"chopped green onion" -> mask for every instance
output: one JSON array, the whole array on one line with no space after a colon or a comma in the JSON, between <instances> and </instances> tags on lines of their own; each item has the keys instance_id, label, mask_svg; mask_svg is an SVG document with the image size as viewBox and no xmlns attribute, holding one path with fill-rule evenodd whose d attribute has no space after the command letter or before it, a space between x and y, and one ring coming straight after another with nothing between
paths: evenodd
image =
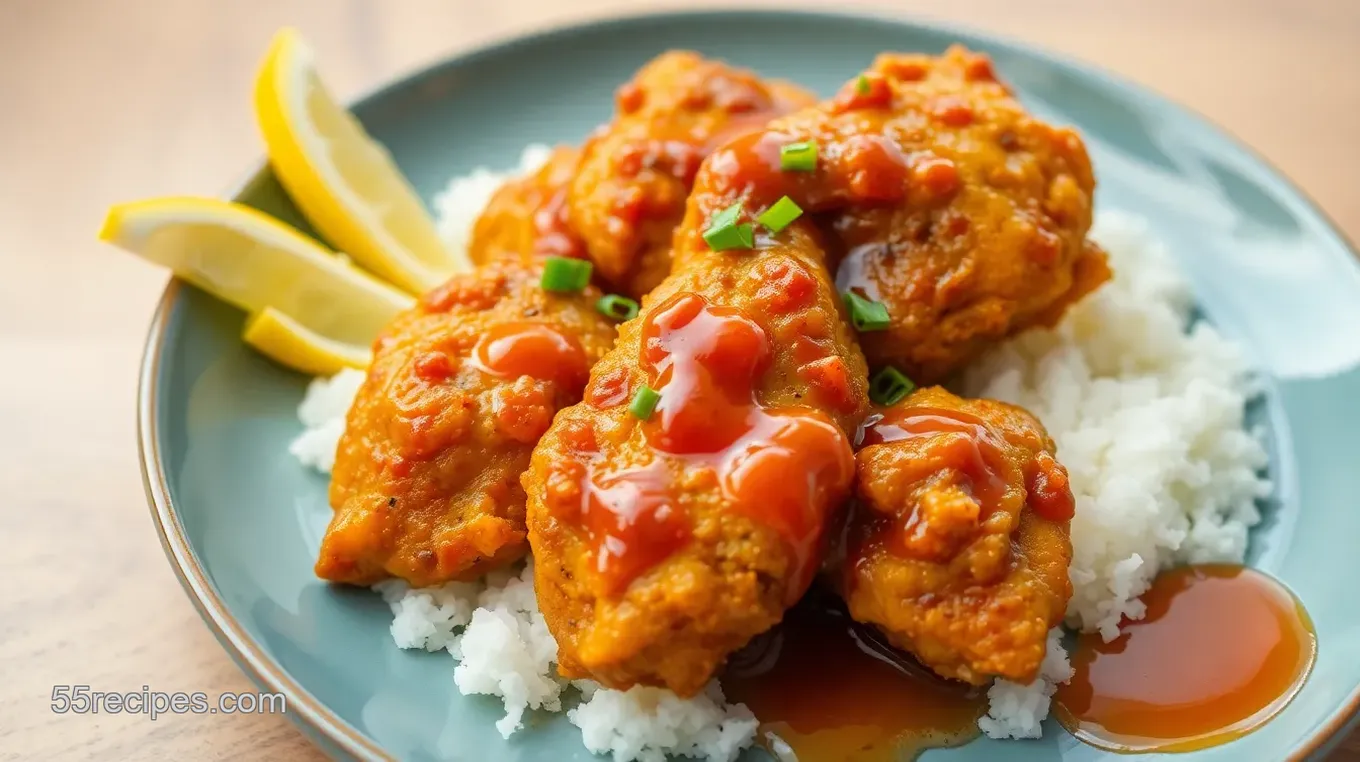
<instances>
[{"instance_id":1,"label":"chopped green onion","mask_svg":"<svg viewBox=\"0 0 1360 762\"><path fill-rule=\"evenodd\" d=\"M651 417L660 399L660 394L655 390L644 384L638 389L629 405L629 412L638 419L645 421Z\"/></svg>"},{"instance_id":2,"label":"chopped green onion","mask_svg":"<svg viewBox=\"0 0 1360 762\"><path fill-rule=\"evenodd\" d=\"M710 219L710 229L721 227L729 227L737 223L743 211L743 206L741 202L737 202L715 214Z\"/></svg>"},{"instance_id":3,"label":"chopped green onion","mask_svg":"<svg viewBox=\"0 0 1360 762\"><path fill-rule=\"evenodd\" d=\"M782 171L815 171L818 157L818 147L816 141L804 141L787 144L780 148L780 163Z\"/></svg>"},{"instance_id":4,"label":"chopped green onion","mask_svg":"<svg viewBox=\"0 0 1360 762\"><path fill-rule=\"evenodd\" d=\"M754 245L754 226L750 223L745 223L716 231L711 231L714 235L705 234L705 239L714 251L719 251L737 249L751 249Z\"/></svg>"},{"instance_id":5,"label":"chopped green onion","mask_svg":"<svg viewBox=\"0 0 1360 762\"><path fill-rule=\"evenodd\" d=\"M546 260L540 283L541 287L548 291L568 293L581 291L589 284L592 271L592 263L586 260L559 256L549 256Z\"/></svg>"},{"instance_id":6,"label":"chopped green onion","mask_svg":"<svg viewBox=\"0 0 1360 762\"><path fill-rule=\"evenodd\" d=\"M869 94L871 89L870 85L870 81L867 76L862 74L859 77L856 84L856 89L859 94L864 95Z\"/></svg>"},{"instance_id":7,"label":"chopped green onion","mask_svg":"<svg viewBox=\"0 0 1360 762\"><path fill-rule=\"evenodd\" d=\"M850 312L852 323L857 331L863 332L883 330L890 326L890 317L886 305L880 302L866 298L852 291L848 291L843 294L844 300Z\"/></svg>"},{"instance_id":8,"label":"chopped green onion","mask_svg":"<svg viewBox=\"0 0 1360 762\"><path fill-rule=\"evenodd\" d=\"M871 379L869 393L870 399L876 404L883 406L891 406L902 400L916 388L914 383L906 376L892 366L886 366Z\"/></svg>"},{"instance_id":9,"label":"chopped green onion","mask_svg":"<svg viewBox=\"0 0 1360 762\"><path fill-rule=\"evenodd\" d=\"M764 226L773 233L778 233L802 215L803 211L789 196L784 196L768 208L757 218L757 222Z\"/></svg>"},{"instance_id":10,"label":"chopped green onion","mask_svg":"<svg viewBox=\"0 0 1360 762\"><path fill-rule=\"evenodd\" d=\"M713 251L720 251L734 249L751 249L754 245L754 227L749 223L737 223L743 212L742 204L738 202L716 214L711 218L709 227L703 232L703 237Z\"/></svg>"},{"instance_id":11,"label":"chopped green onion","mask_svg":"<svg viewBox=\"0 0 1360 762\"><path fill-rule=\"evenodd\" d=\"M615 294L610 294L600 298L596 303L596 309L602 314L619 321L631 320L639 314L639 304L635 300Z\"/></svg>"}]
</instances>

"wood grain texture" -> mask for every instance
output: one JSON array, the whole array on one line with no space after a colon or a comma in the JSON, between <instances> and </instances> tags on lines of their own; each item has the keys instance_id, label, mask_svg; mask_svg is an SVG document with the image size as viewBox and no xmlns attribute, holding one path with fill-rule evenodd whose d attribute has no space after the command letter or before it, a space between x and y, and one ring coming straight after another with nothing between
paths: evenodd
<instances>
[{"instance_id":1,"label":"wood grain texture","mask_svg":"<svg viewBox=\"0 0 1360 762\"><path fill-rule=\"evenodd\" d=\"M104 209L114 201L174 193L215 194L230 186L260 153L249 98L254 70L273 30L295 24L314 43L332 88L346 98L449 53L492 39L581 18L647 10L652 0L496 0L271 0L2 0L0 11L0 365L0 485L5 498L0 609L0 759L314 759L320 756L289 723L279 716L54 716L48 704L53 684L81 682L102 690L227 691L253 690L199 621L164 558L147 515L135 451L134 394L141 341L165 274L93 242ZM1354 180L1354 141L1360 133L1360 78L1354 77L1354 45L1360 38L1360 4L1346 0L940 0L883 1L879 8L956 22L1033 42L1107 67L1191 105L1257 148L1310 193L1353 239L1360 238L1360 185ZM1353 736L1333 759L1360 762L1360 742ZM835 6L875 4L842 0Z\"/></svg>"}]
</instances>

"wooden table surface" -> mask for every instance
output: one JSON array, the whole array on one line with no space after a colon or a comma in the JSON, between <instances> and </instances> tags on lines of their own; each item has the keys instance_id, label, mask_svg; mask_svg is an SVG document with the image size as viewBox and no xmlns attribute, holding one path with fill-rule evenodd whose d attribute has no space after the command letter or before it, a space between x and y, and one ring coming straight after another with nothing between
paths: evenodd
<instances>
[{"instance_id":1,"label":"wooden table surface","mask_svg":"<svg viewBox=\"0 0 1360 762\"><path fill-rule=\"evenodd\" d=\"M254 70L274 29L294 24L316 45L327 80L344 98L465 47L528 29L651 7L654 0L398 0L383 3L367 0L1 0L0 19L0 369L0 492L7 503L0 529L0 577L8 581L0 595L0 758L314 759L320 756L291 724L279 716L54 715L49 706L53 684L89 684L96 690L243 691L253 689L202 625L162 555L148 515L138 469L134 431L134 394L143 334L166 275L93 241L97 225L110 202L152 195L221 193L261 152L249 105ZM1360 185L1355 178L1360 101L1354 46L1360 41L1360 2L1338 0L898 0L878 7L957 22L1035 43L1108 67L1200 110L1253 145L1310 193L1353 239L1360 240ZM1351 737L1333 759L1360 762L1360 738Z\"/></svg>"}]
</instances>

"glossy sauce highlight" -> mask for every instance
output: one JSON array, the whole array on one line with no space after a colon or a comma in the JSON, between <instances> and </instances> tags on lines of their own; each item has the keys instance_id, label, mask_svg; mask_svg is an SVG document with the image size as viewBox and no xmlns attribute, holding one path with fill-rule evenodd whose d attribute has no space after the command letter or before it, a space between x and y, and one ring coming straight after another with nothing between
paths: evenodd
<instances>
[{"instance_id":1,"label":"glossy sauce highlight","mask_svg":"<svg viewBox=\"0 0 1360 762\"><path fill-rule=\"evenodd\" d=\"M508 380L526 376L545 381L555 381L577 390L583 388L589 372L589 362L578 340L542 323L512 322L494 325L481 337L474 349L472 360L483 371Z\"/></svg>"}]
</instances>

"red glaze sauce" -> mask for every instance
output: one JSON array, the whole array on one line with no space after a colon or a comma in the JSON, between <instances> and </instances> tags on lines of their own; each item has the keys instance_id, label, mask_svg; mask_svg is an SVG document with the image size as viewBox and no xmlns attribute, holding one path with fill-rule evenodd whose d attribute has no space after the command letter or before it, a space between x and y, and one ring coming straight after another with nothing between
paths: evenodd
<instances>
[{"instance_id":1,"label":"red glaze sauce","mask_svg":"<svg viewBox=\"0 0 1360 762\"><path fill-rule=\"evenodd\" d=\"M985 710L985 691L936 677L908 655L894 649L871 627L852 622L839 599L816 589L786 614L782 624L733 656L720 682L729 701L745 703L761 721L758 738L777 758L807 762L898 762L927 748L960 745L977 736L976 720Z\"/></svg>"},{"instance_id":2,"label":"red glaze sauce","mask_svg":"<svg viewBox=\"0 0 1360 762\"><path fill-rule=\"evenodd\" d=\"M442 352L430 351L421 354L415 358L414 369L417 376L423 380L432 383L438 383L446 380L453 374L455 369L448 355Z\"/></svg>"},{"instance_id":3,"label":"red glaze sauce","mask_svg":"<svg viewBox=\"0 0 1360 762\"><path fill-rule=\"evenodd\" d=\"M618 88L615 93L616 106L620 114L628 114L639 110L645 103L646 95L643 89L634 82L628 82Z\"/></svg>"},{"instance_id":4,"label":"red glaze sauce","mask_svg":"<svg viewBox=\"0 0 1360 762\"><path fill-rule=\"evenodd\" d=\"M912 165L912 178L918 187L934 200L951 196L959 189L960 181L957 165L951 160L927 152L915 156Z\"/></svg>"},{"instance_id":5,"label":"red glaze sauce","mask_svg":"<svg viewBox=\"0 0 1360 762\"><path fill-rule=\"evenodd\" d=\"M974 120L974 111L970 104L963 97L952 95L947 95L935 99L930 107L933 117L948 126L958 128L968 126Z\"/></svg>"},{"instance_id":6,"label":"red glaze sauce","mask_svg":"<svg viewBox=\"0 0 1360 762\"><path fill-rule=\"evenodd\" d=\"M861 430L860 447L924 437L949 436L931 449L931 457L920 459L918 466L921 479L942 468L956 469L966 478L966 482L982 509L980 519L985 519L1005 496L1010 486L1002 475L1006 469L1005 440L980 418L961 411L911 407L897 407L867 420ZM1074 516L1075 507L1066 470L1048 451L1041 451L1025 464L1026 505L1039 516L1054 522L1068 521Z\"/></svg>"},{"instance_id":7,"label":"red glaze sauce","mask_svg":"<svg viewBox=\"0 0 1360 762\"><path fill-rule=\"evenodd\" d=\"M421 300L422 309L430 313L447 312L459 307L474 311L486 310L497 304L504 295L505 279L503 275L492 272L490 278L484 269L467 274L454 276L444 284L429 291ZM384 342L391 338L384 335L375 342L375 351L385 346Z\"/></svg>"},{"instance_id":8,"label":"red glaze sauce","mask_svg":"<svg viewBox=\"0 0 1360 762\"><path fill-rule=\"evenodd\" d=\"M1159 576L1142 599L1147 608L1144 619L1123 622L1119 638L1106 644L1098 633L1082 634L1071 660L1076 674L1055 696L1055 714L1063 725L1088 744L1118 751L1188 751L1222 744L1253 731L1285 707L1305 681L1316 657L1316 638L1306 612L1289 591L1269 576L1238 565L1210 564L1174 569Z\"/></svg>"},{"instance_id":9,"label":"red glaze sauce","mask_svg":"<svg viewBox=\"0 0 1360 762\"><path fill-rule=\"evenodd\" d=\"M943 469L958 471L982 510L979 520L985 520L1005 497L1010 487L1003 475L1006 470L1006 458L1003 440L979 418L961 411L898 406L868 420L863 428L861 443L863 447L920 438L937 438L926 456L912 463L914 479L904 475L904 481L915 482ZM912 529L910 522L903 530L909 535Z\"/></svg>"},{"instance_id":10,"label":"red glaze sauce","mask_svg":"<svg viewBox=\"0 0 1360 762\"><path fill-rule=\"evenodd\" d=\"M624 403L629 400L630 390L628 373L625 368L615 368L592 379L584 394L584 401L597 409L607 409Z\"/></svg>"},{"instance_id":11,"label":"red glaze sauce","mask_svg":"<svg viewBox=\"0 0 1360 762\"><path fill-rule=\"evenodd\" d=\"M770 259L761 263L757 272L762 284L754 296L754 301L764 307L767 312L778 316L808 309L817 299L818 282L808 271L806 267L786 259Z\"/></svg>"},{"instance_id":12,"label":"red glaze sauce","mask_svg":"<svg viewBox=\"0 0 1360 762\"><path fill-rule=\"evenodd\" d=\"M867 73L845 84L832 102L834 113L841 113L852 110L875 109L885 109L891 106L893 97L891 86L882 75L875 73Z\"/></svg>"},{"instance_id":13,"label":"red glaze sauce","mask_svg":"<svg viewBox=\"0 0 1360 762\"><path fill-rule=\"evenodd\" d=\"M1066 469L1047 451L1041 451L1034 457L1026 474L1027 504L1039 516L1052 521L1059 522L1071 520L1075 514L1075 503Z\"/></svg>"},{"instance_id":14,"label":"red glaze sauce","mask_svg":"<svg viewBox=\"0 0 1360 762\"><path fill-rule=\"evenodd\" d=\"M850 371L843 358L833 355L810 361L800 366L797 371L800 378L817 392L820 398L840 411L847 414L855 411L860 403L850 379Z\"/></svg>"},{"instance_id":15,"label":"red glaze sauce","mask_svg":"<svg viewBox=\"0 0 1360 762\"><path fill-rule=\"evenodd\" d=\"M547 325L539 323L511 322L496 325L482 335L473 352L472 360L482 370L500 378L511 379L527 376L546 381L555 381L571 389L582 389L589 374L589 364L584 351L577 340Z\"/></svg>"},{"instance_id":16,"label":"red glaze sauce","mask_svg":"<svg viewBox=\"0 0 1360 762\"><path fill-rule=\"evenodd\" d=\"M649 384L663 395L651 420L645 426L650 445L669 454L700 454L720 452L733 445L750 427L746 419L755 406L753 397L756 385L772 359L770 340L762 328L735 308L710 306L702 297L686 293L675 295L649 313L642 328L641 368L649 375Z\"/></svg>"},{"instance_id":17,"label":"red glaze sauce","mask_svg":"<svg viewBox=\"0 0 1360 762\"><path fill-rule=\"evenodd\" d=\"M965 77L970 81L986 81L984 82L997 81L992 63L989 57L983 54L974 54L965 67Z\"/></svg>"},{"instance_id":18,"label":"red glaze sauce","mask_svg":"<svg viewBox=\"0 0 1360 762\"><path fill-rule=\"evenodd\" d=\"M687 185L692 183L700 165L707 154L703 146L682 140L648 139L626 144L621 147L612 159L621 177L634 177L646 169L670 176Z\"/></svg>"},{"instance_id":19,"label":"red glaze sauce","mask_svg":"<svg viewBox=\"0 0 1360 762\"><path fill-rule=\"evenodd\" d=\"M585 258L585 246L569 222L568 187L564 185L552 194L534 213L533 220L536 235L534 242L535 252L544 256L559 256Z\"/></svg>"},{"instance_id":20,"label":"red glaze sauce","mask_svg":"<svg viewBox=\"0 0 1360 762\"><path fill-rule=\"evenodd\" d=\"M776 131L764 131L737 139L720 149L710 158L707 177L711 177L711 189L718 198L728 199L746 196L748 209L757 210L787 195L805 211L815 211L859 203L890 203L903 199L908 190L911 167L909 159L892 140L882 135L870 134L852 135L842 140L819 143L818 169L814 172L785 172L780 167L780 149L803 138Z\"/></svg>"},{"instance_id":21,"label":"red glaze sauce","mask_svg":"<svg viewBox=\"0 0 1360 762\"><path fill-rule=\"evenodd\" d=\"M594 544L594 563L600 584L598 589L601 594L612 597L619 595L636 576L681 547L690 538L690 527L685 515L670 493L670 477L663 461L656 460L648 466L586 479L582 520Z\"/></svg>"},{"instance_id":22,"label":"red glaze sauce","mask_svg":"<svg viewBox=\"0 0 1360 762\"><path fill-rule=\"evenodd\" d=\"M886 62L886 70L889 75L896 79L908 82L924 80L929 72L930 63L923 61L894 59Z\"/></svg>"},{"instance_id":23,"label":"red glaze sauce","mask_svg":"<svg viewBox=\"0 0 1360 762\"><path fill-rule=\"evenodd\" d=\"M658 457L651 468L605 475L586 473L585 493L596 494L604 484L629 497L617 506L604 494L596 507L628 515L610 531L590 531L601 573L614 587L664 559L678 547L672 521L680 521L670 489L675 479L665 479L660 464L671 458L712 470L731 509L780 532L796 555L800 569L787 592L792 603L812 580L824 528L839 496L847 490L855 468L848 438L827 416L817 410L764 408L756 400L759 381L772 360L772 348L765 330L737 309L711 305L697 294L680 293L657 306L644 321L641 366L648 375L648 384L661 393L661 400L642 430ZM642 513L662 514L640 519Z\"/></svg>"}]
</instances>

